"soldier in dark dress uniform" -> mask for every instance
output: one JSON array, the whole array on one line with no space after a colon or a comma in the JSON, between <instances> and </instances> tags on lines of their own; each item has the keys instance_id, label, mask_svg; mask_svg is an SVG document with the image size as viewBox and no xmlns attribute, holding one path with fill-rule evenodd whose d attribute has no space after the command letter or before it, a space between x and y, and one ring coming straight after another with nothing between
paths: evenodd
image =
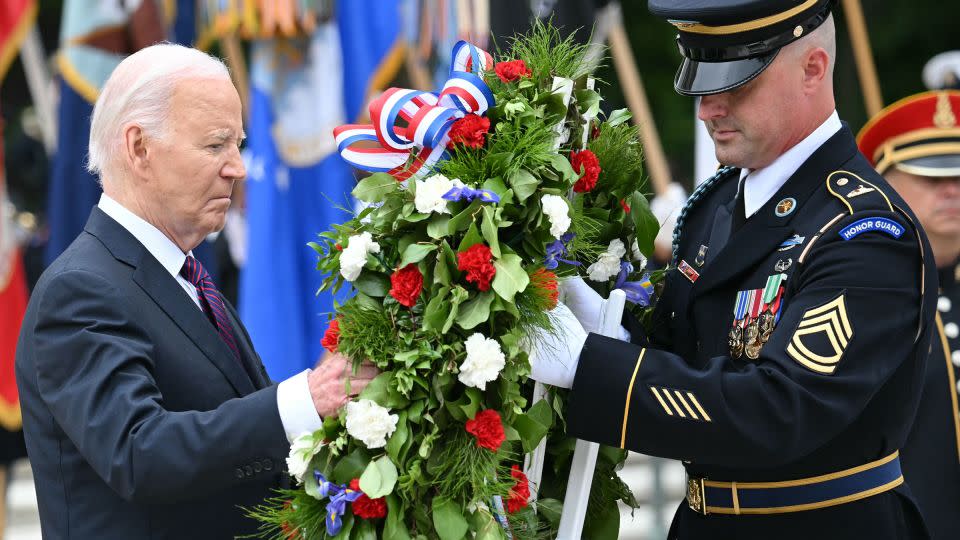
<instances>
[{"instance_id":1,"label":"soldier in dark dress uniform","mask_svg":"<svg viewBox=\"0 0 960 540\"><path fill-rule=\"evenodd\" d=\"M683 461L689 478L686 501L677 509L669 539L907 539L928 537L901 470L899 456L917 409L935 313L936 271L927 240L906 204L858 151L852 132L837 117L832 86L835 34L830 0L649 0L650 11L676 25L683 61L674 84L681 94L701 96L699 114L712 136L722 168L694 192L677 220L672 264L648 332L628 324L632 342L590 334L584 339L564 322L567 347L580 353L566 412L568 434L582 439ZM596 328L587 292L572 290L570 310L588 327ZM548 352L534 350L531 377L556 381Z\"/></svg>"},{"instance_id":2,"label":"soldier in dark dress uniform","mask_svg":"<svg viewBox=\"0 0 960 540\"><path fill-rule=\"evenodd\" d=\"M960 288L957 277L960 254L960 116L960 90L946 90L921 93L904 99L884 109L866 125L857 138L863 153L914 210L930 241L939 275L936 328L927 365L923 394L914 426L901 453L903 472L918 502L928 528L934 540L960 538L960 415L958 411L958 367L960 363Z\"/></svg>"}]
</instances>

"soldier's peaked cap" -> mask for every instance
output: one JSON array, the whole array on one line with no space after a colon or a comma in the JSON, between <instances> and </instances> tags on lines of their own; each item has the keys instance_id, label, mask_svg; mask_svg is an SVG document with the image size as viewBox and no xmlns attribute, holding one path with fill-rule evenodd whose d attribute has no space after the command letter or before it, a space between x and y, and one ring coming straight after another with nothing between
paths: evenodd
<instances>
[{"instance_id":1,"label":"soldier's peaked cap","mask_svg":"<svg viewBox=\"0 0 960 540\"><path fill-rule=\"evenodd\" d=\"M829 15L836 0L648 0L648 8L652 14L665 19L678 28L677 41L683 60L675 79L675 89L683 95L709 95L734 89L754 79L768 67L782 47L808 34L822 24Z\"/></svg>"}]
</instances>

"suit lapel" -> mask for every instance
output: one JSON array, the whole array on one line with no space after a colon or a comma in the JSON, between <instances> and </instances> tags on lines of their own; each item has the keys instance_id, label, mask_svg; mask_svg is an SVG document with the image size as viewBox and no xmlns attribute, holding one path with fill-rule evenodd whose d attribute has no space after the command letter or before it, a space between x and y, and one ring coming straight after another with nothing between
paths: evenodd
<instances>
[{"instance_id":1,"label":"suit lapel","mask_svg":"<svg viewBox=\"0 0 960 540\"><path fill-rule=\"evenodd\" d=\"M792 231L790 221L803 210L803 205L809 201L814 190L823 185L829 173L848 160L857 151L853 137L848 127L844 126L811 155L787 181L775 195L768 201L730 237L726 245L705 269L693 287L692 299L701 296L754 268L756 264L787 238ZM793 198L796 202L796 208L786 216L781 217L776 214L777 203L787 198Z\"/></svg>"},{"instance_id":2,"label":"suit lapel","mask_svg":"<svg viewBox=\"0 0 960 540\"><path fill-rule=\"evenodd\" d=\"M228 318L231 324L232 330L236 339L241 358L257 389L262 389L272 384L272 381L264 374L261 361L259 357L256 353L248 334L245 330L234 307L225 299L224 303L227 308Z\"/></svg>"},{"instance_id":3,"label":"suit lapel","mask_svg":"<svg viewBox=\"0 0 960 540\"><path fill-rule=\"evenodd\" d=\"M247 395L255 390L252 382L209 320L183 290L180 285L146 249L135 237L98 208L94 208L84 230L100 239L116 258L134 268L133 279L193 342L227 379L239 395Z\"/></svg>"}]
</instances>

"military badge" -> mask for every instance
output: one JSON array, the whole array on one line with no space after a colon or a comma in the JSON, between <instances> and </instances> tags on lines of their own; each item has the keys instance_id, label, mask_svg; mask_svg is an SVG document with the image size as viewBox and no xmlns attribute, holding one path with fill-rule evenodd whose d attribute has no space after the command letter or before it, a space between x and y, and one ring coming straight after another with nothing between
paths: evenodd
<instances>
[{"instance_id":1,"label":"military badge","mask_svg":"<svg viewBox=\"0 0 960 540\"><path fill-rule=\"evenodd\" d=\"M795 247L801 245L805 241L805 237L795 234L794 236L786 240L778 246L778 251L787 251Z\"/></svg>"},{"instance_id":2,"label":"military badge","mask_svg":"<svg viewBox=\"0 0 960 540\"><path fill-rule=\"evenodd\" d=\"M680 264L678 265L678 269L691 283L695 283L699 279L700 275L691 265L684 260L681 260Z\"/></svg>"},{"instance_id":3,"label":"military badge","mask_svg":"<svg viewBox=\"0 0 960 540\"><path fill-rule=\"evenodd\" d=\"M783 259L779 260L775 265L774 270L779 273L785 272L786 270L790 268L793 262L792 258L788 258L784 260Z\"/></svg>"},{"instance_id":4,"label":"military badge","mask_svg":"<svg viewBox=\"0 0 960 540\"><path fill-rule=\"evenodd\" d=\"M780 273L769 276L763 289L746 290L738 292L734 308L734 317L728 336L728 341L731 357L738 358L745 356L750 360L757 360L763 347L767 342L772 334L781 314L782 297L785 289L784 281L788 278L786 274Z\"/></svg>"},{"instance_id":5,"label":"military badge","mask_svg":"<svg viewBox=\"0 0 960 540\"><path fill-rule=\"evenodd\" d=\"M876 190L873 188L867 187L861 184L857 188L847 193L846 198L853 198Z\"/></svg>"},{"instance_id":6,"label":"military badge","mask_svg":"<svg viewBox=\"0 0 960 540\"><path fill-rule=\"evenodd\" d=\"M833 300L823 305L809 309L803 315L786 349L787 354L798 363L815 372L828 375L833 373L853 335L853 329L849 321L845 304L845 296L842 294Z\"/></svg>"},{"instance_id":7,"label":"military badge","mask_svg":"<svg viewBox=\"0 0 960 540\"><path fill-rule=\"evenodd\" d=\"M789 197L785 198L778 202L775 211L776 216L781 218L786 216L792 213L795 209L797 205L796 199Z\"/></svg>"},{"instance_id":8,"label":"military badge","mask_svg":"<svg viewBox=\"0 0 960 540\"><path fill-rule=\"evenodd\" d=\"M695 263L698 267L702 267L705 263L705 256L709 246L701 245L699 249L698 253L695 259Z\"/></svg>"},{"instance_id":9,"label":"military badge","mask_svg":"<svg viewBox=\"0 0 960 540\"><path fill-rule=\"evenodd\" d=\"M846 241L848 241L866 232L882 232L894 238L899 238L905 230L904 226L892 219L884 217L871 217L859 220L843 228L838 234Z\"/></svg>"}]
</instances>

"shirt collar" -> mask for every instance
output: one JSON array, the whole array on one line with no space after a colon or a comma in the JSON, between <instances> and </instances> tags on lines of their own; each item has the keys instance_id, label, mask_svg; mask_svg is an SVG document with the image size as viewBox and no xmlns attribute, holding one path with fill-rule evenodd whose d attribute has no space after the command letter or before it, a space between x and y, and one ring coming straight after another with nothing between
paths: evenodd
<instances>
[{"instance_id":1,"label":"shirt collar","mask_svg":"<svg viewBox=\"0 0 960 540\"><path fill-rule=\"evenodd\" d=\"M97 206L105 213L133 235L174 278L178 276L187 256L193 253L184 254L175 243L154 226L132 212L103 192Z\"/></svg>"},{"instance_id":2,"label":"shirt collar","mask_svg":"<svg viewBox=\"0 0 960 540\"><path fill-rule=\"evenodd\" d=\"M746 217L751 216L767 202L817 149L842 128L837 111L836 110L815 130L800 142L779 157L769 165L761 169L754 170L742 169L740 177L740 185L744 192L744 205Z\"/></svg>"}]
</instances>

